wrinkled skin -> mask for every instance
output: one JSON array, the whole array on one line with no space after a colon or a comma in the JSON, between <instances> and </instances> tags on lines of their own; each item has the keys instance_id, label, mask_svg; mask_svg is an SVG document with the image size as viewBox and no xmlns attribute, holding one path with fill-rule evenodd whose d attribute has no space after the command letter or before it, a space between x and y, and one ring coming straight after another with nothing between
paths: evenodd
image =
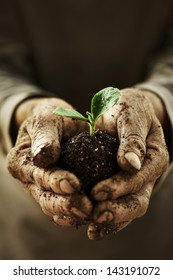
<instances>
[{"instance_id":1,"label":"wrinkled skin","mask_svg":"<svg viewBox=\"0 0 173 280\"><path fill-rule=\"evenodd\" d=\"M57 168L53 165L59 157L60 153L60 145L62 138L66 139L72 136L79 131L86 129L86 126L80 122L65 118L55 116L51 113L55 107L65 107L70 108L71 106L64 101L59 99L45 98L33 101L29 101L32 105L26 114L23 121L20 117L22 110L17 112L17 123L21 125L15 147L10 152L8 156L8 168L12 175L17 178L25 184L25 188L36 200L40 205L45 214L52 216L55 223L63 227L76 226L83 224L88 224L88 237L93 240L100 239L117 232L124 228L135 219L144 215L147 210L154 185L156 181L168 167L169 158L164 138L162 127L156 115L150 100L139 89L126 89L121 91L121 97L116 105L107 111L98 121L97 126L99 129L106 130L109 134L117 136L120 142L117 159L122 171L107 179L98 183L93 188L91 192L92 199L96 202L93 207L91 200L83 194L80 194L80 182L76 176L67 171L61 170Z\"/></svg>"},{"instance_id":2,"label":"wrinkled skin","mask_svg":"<svg viewBox=\"0 0 173 280\"><path fill-rule=\"evenodd\" d=\"M88 227L88 235L90 239L98 239L103 238L122 229L135 219L142 216L146 213L149 203L151 194L156 181L160 176L168 167L169 157L161 124L156 116L152 105L147 97L142 92L137 89L126 89L122 91L122 95L117 105L112 108L101 117L98 123L98 128L105 130L112 135L117 135L120 141L120 144L117 156L118 163L122 171L110 178L98 183L92 190L92 196L98 203L94 210L93 218L94 222Z\"/></svg>"},{"instance_id":3,"label":"wrinkled skin","mask_svg":"<svg viewBox=\"0 0 173 280\"><path fill-rule=\"evenodd\" d=\"M58 160L60 153L60 143L62 139L67 139L85 128L83 123L69 119L55 116L53 113L54 108L61 107L72 108L69 104L60 99L50 98L40 98L27 101L22 105L23 107L15 114L19 114L17 121L20 126L16 143L7 156L8 168L11 174L25 184L25 190L31 194L40 205L44 213L52 217L52 218L57 224L65 227L76 226L87 223L85 220L92 211L92 204L86 196L80 194L80 181L75 175L67 171L59 169L58 167L54 165ZM24 120L20 118L25 114ZM26 113L25 108L28 108Z\"/></svg>"}]
</instances>

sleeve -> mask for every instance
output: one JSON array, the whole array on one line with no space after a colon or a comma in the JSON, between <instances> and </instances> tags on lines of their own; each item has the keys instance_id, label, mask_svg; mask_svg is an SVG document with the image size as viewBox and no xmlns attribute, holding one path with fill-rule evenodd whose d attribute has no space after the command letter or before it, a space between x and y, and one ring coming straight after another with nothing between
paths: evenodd
<instances>
[{"instance_id":1,"label":"sleeve","mask_svg":"<svg viewBox=\"0 0 173 280\"><path fill-rule=\"evenodd\" d=\"M33 75L34 69L32 70L28 61L27 63L28 52L25 46L19 44L8 40L2 40L1 38L0 43L0 130L1 146L6 153L11 147L12 145L11 139L9 135L9 131L12 117L14 111L18 104L25 99L38 96L49 96L50 94L42 89L38 86Z\"/></svg>"},{"instance_id":2,"label":"sleeve","mask_svg":"<svg viewBox=\"0 0 173 280\"><path fill-rule=\"evenodd\" d=\"M32 57L30 49L21 34L19 34L19 29L16 25L16 18L14 21L12 15L7 2L3 1L0 4L0 141L2 150L6 152L11 148L12 142L9 133L10 126L11 124L12 116L17 105L25 99L28 98L38 96L47 96L52 95L40 87L37 82L36 72L32 63Z\"/></svg>"},{"instance_id":3,"label":"sleeve","mask_svg":"<svg viewBox=\"0 0 173 280\"><path fill-rule=\"evenodd\" d=\"M0 136L1 146L6 154L12 146L12 142L9 133L12 116L16 107L21 102L25 99L38 96L50 96L51 94L42 89L36 82L34 75L34 69L31 68L28 57L28 51L26 47L20 43L12 42L6 39L0 39Z\"/></svg>"},{"instance_id":4,"label":"sleeve","mask_svg":"<svg viewBox=\"0 0 173 280\"><path fill-rule=\"evenodd\" d=\"M162 100L167 112L170 125L170 132L169 137L171 140L170 142L171 144L169 148L171 160L173 159L173 147L172 143L173 139L173 28L171 28L171 30L169 34L169 39L164 50L155 57L155 59L151 62L149 74L147 79L141 83L136 85L135 86L139 88L148 90L153 92L159 96Z\"/></svg>"}]
</instances>

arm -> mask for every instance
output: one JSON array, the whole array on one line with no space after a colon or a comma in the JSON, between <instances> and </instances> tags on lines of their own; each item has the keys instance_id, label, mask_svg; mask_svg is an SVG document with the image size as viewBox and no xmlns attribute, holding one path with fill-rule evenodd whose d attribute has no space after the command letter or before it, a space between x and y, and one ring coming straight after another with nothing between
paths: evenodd
<instances>
[{"instance_id":1,"label":"arm","mask_svg":"<svg viewBox=\"0 0 173 280\"><path fill-rule=\"evenodd\" d=\"M38 85L33 65L30 64L30 52L26 46L19 40L4 38L1 39L0 56L0 125L1 145L6 153L10 150L7 158L9 171L22 182L27 192L30 193L39 204L45 214L50 215L57 224L65 227L74 226L84 223L86 218L92 210L92 206L89 200L83 195L79 195L80 185L79 180L72 174L59 169L56 167L44 168L51 163L55 163L60 153L60 145L61 137L68 137L68 134L73 133L80 127L80 124L67 122L61 118L53 118L52 112L54 107L61 106L71 107L71 105L58 98L49 98L54 95L47 92ZM33 153L36 160L38 166L33 165ZM15 145L11 150L12 140ZM42 123L42 130L38 129ZM39 167L44 162L44 166ZM78 205L75 204L77 199Z\"/></svg>"},{"instance_id":2,"label":"arm","mask_svg":"<svg viewBox=\"0 0 173 280\"><path fill-rule=\"evenodd\" d=\"M170 27L169 39L166 46L164 51L161 53L152 61L147 79L141 83L136 85L136 86L144 91L149 98L155 110L156 115L160 120L165 133L166 138L171 160L173 159L173 150L172 146L173 132L173 109L172 111L173 105L173 23L171 29Z\"/></svg>"}]
</instances>

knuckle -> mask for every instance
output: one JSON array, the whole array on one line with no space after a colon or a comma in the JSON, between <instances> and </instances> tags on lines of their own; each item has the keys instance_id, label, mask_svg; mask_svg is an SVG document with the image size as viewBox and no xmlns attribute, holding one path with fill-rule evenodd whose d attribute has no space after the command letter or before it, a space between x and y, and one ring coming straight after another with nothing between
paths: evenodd
<instances>
[{"instance_id":1,"label":"knuckle","mask_svg":"<svg viewBox=\"0 0 173 280\"><path fill-rule=\"evenodd\" d=\"M137 217L141 217L144 216L148 208L149 202L148 198L143 196L141 197L136 199L138 205L137 208Z\"/></svg>"},{"instance_id":2,"label":"knuckle","mask_svg":"<svg viewBox=\"0 0 173 280\"><path fill-rule=\"evenodd\" d=\"M18 161L19 153L17 148L15 147L13 148L12 148L7 156L7 167L9 171L14 178L18 178L19 174L18 176L18 168L19 170Z\"/></svg>"},{"instance_id":3,"label":"knuckle","mask_svg":"<svg viewBox=\"0 0 173 280\"><path fill-rule=\"evenodd\" d=\"M147 159L152 160L154 165L155 165L156 169L156 174L159 173L161 175L167 168L169 164L169 154L166 145L161 143L156 143L152 142L154 143L150 143L150 147L149 147L147 155Z\"/></svg>"},{"instance_id":4,"label":"knuckle","mask_svg":"<svg viewBox=\"0 0 173 280\"><path fill-rule=\"evenodd\" d=\"M131 134L127 135L123 134L121 137L121 145L123 148L125 154L128 150L129 151L136 153L140 158L144 158L144 157L146 153L146 144L142 136L139 134L129 133Z\"/></svg>"},{"instance_id":5,"label":"knuckle","mask_svg":"<svg viewBox=\"0 0 173 280\"><path fill-rule=\"evenodd\" d=\"M56 225L61 226L67 228L73 227L74 226L76 222L74 218L73 220L73 218L66 215L54 215L53 217L53 221Z\"/></svg>"}]
</instances>

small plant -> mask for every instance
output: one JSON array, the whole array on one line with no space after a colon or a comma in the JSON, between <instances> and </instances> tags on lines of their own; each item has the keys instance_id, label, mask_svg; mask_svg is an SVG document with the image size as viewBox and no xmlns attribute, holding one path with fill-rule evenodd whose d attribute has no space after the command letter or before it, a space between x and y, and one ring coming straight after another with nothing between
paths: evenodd
<instances>
[{"instance_id":1,"label":"small plant","mask_svg":"<svg viewBox=\"0 0 173 280\"><path fill-rule=\"evenodd\" d=\"M70 109L60 108L55 109L53 113L59 115L71 118L76 119L87 122L89 124L90 130L90 136L94 136L94 134L96 122L100 116L106 112L111 107L116 104L120 96L120 91L116 88L111 87L107 87L96 93L93 97L91 101L91 112L86 112L87 117L85 117L81 114L75 110Z\"/></svg>"},{"instance_id":2,"label":"small plant","mask_svg":"<svg viewBox=\"0 0 173 280\"><path fill-rule=\"evenodd\" d=\"M91 102L91 112L86 113L87 117L85 117L77 111L61 108L57 108L54 112L55 114L80 120L84 121L88 123L90 127L90 132L86 131L81 132L75 135L71 138L66 141L61 143L61 155L57 163L60 168L71 171L81 180L82 184L82 188L86 194L89 194L91 189L96 183L113 175L118 172L120 169L117 162L117 152L119 144L118 139L109 135L104 131L99 130L95 130L96 121L103 114L117 102L120 96L120 91L116 88L108 87L103 89L94 95Z\"/></svg>"}]
</instances>

